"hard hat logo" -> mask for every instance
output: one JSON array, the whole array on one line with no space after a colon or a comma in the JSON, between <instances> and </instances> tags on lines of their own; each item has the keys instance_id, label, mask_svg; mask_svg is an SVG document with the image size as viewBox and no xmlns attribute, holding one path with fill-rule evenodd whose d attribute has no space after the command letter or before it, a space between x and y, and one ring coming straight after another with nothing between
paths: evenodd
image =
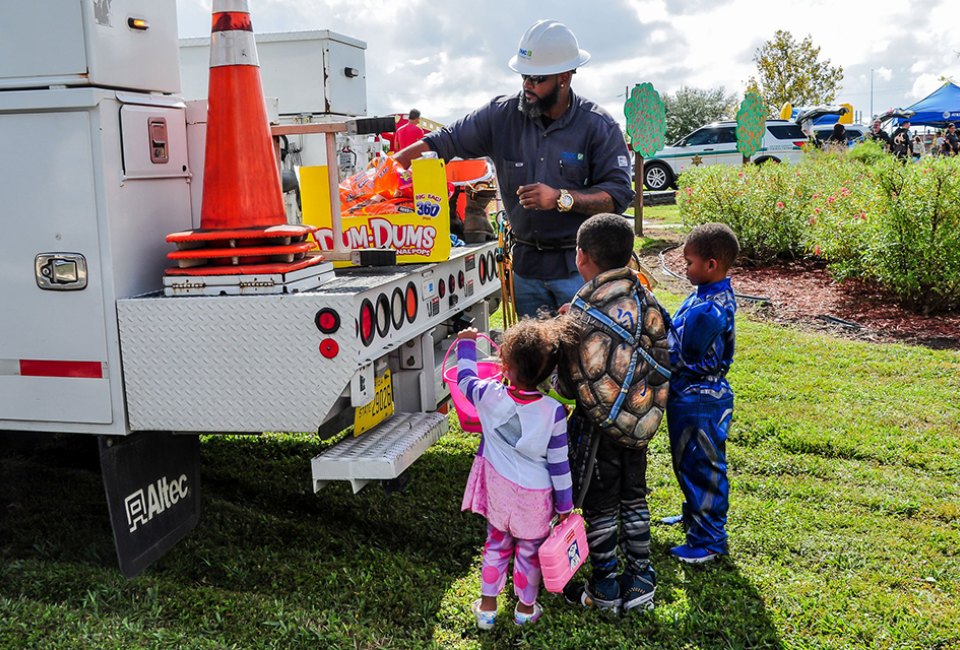
<instances>
[{"instance_id":1,"label":"hard hat logo","mask_svg":"<svg viewBox=\"0 0 960 650\"><path fill-rule=\"evenodd\" d=\"M590 60L590 53L581 49L573 32L563 24L553 20L542 20L533 24L522 36L518 48L518 54L511 58L507 65L514 71L527 75L544 75L557 74L573 70Z\"/></svg>"}]
</instances>

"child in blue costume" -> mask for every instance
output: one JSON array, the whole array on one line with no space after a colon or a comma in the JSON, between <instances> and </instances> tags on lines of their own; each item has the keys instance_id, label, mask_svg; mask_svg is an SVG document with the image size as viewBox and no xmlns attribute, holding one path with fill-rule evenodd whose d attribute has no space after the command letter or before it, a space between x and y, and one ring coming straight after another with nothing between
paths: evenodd
<instances>
[{"instance_id":1,"label":"child in blue costume","mask_svg":"<svg viewBox=\"0 0 960 650\"><path fill-rule=\"evenodd\" d=\"M739 244L733 230L723 224L709 223L694 228L688 236L683 249L687 279L697 287L674 314L669 339L673 372L666 412L670 439L673 468L685 499L682 518L686 532L686 543L671 549L671 555L682 562L699 563L711 561L728 552L725 527L729 501L725 444L733 410L733 392L726 377L733 359L735 338L734 321L737 306L728 273L739 252Z\"/></svg>"}]
</instances>

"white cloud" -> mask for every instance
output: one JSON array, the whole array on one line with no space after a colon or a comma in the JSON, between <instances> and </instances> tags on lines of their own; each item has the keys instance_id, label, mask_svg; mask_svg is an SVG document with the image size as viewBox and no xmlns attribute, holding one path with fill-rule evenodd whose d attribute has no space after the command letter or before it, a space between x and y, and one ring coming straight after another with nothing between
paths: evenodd
<instances>
[{"instance_id":1,"label":"white cloud","mask_svg":"<svg viewBox=\"0 0 960 650\"><path fill-rule=\"evenodd\" d=\"M538 0L489 0L481 5L461 1L391 0L249 0L255 30L264 32L328 29L366 41L368 107L371 114L399 113L417 105L425 116L448 123L496 95L518 91L520 79L505 66L526 26L541 18L555 18L569 25L594 59L575 78L576 91L602 104L616 119L622 119L624 87L650 80L661 93L672 92L684 85L705 88L721 86L738 95L755 72L754 51L778 29L789 30L798 40L809 34L825 58L846 70L839 101L848 101L866 115L870 107L904 106L936 89L939 75L960 75L960 63L954 50L960 49L950 17L954 0L930 0L922 5L909 1L877 7L877 3L851 2L840 13L834 0L811 0L796 6L771 4L764 0L607 0L591 3L580 0L554 0L547 5ZM177 0L180 36L193 37L209 34L211 0Z\"/></svg>"}]
</instances>

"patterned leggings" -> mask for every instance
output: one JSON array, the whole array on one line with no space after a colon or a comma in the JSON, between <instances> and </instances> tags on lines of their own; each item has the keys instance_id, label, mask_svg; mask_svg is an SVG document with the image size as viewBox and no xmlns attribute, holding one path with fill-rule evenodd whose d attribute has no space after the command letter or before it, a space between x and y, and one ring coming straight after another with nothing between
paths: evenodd
<instances>
[{"instance_id":1,"label":"patterned leggings","mask_svg":"<svg viewBox=\"0 0 960 650\"><path fill-rule=\"evenodd\" d=\"M511 557L515 557L513 579L515 594L524 605L531 605L536 602L541 580L541 571L538 550L545 538L528 540L514 538L510 533L499 530L488 523L488 534L484 549L482 561L482 596L497 597L504 588Z\"/></svg>"},{"instance_id":2,"label":"patterned leggings","mask_svg":"<svg viewBox=\"0 0 960 650\"><path fill-rule=\"evenodd\" d=\"M584 517L588 525L588 540L594 580L602 579L618 570L618 545L624 561L624 572L633 575L642 575L650 565L650 515L646 499L647 490L646 483L647 448L635 449L621 446L599 430L593 432L600 437L593 475L583 503Z\"/></svg>"}]
</instances>

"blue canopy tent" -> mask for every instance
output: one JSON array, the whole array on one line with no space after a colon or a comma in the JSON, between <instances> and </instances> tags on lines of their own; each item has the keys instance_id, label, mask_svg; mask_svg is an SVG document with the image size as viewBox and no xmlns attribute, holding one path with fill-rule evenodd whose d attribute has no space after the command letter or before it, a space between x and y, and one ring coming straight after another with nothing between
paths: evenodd
<instances>
[{"instance_id":1,"label":"blue canopy tent","mask_svg":"<svg viewBox=\"0 0 960 650\"><path fill-rule=\"evenodd\" d=\"M944 129L949 122L960 123L960 86L950 82L945 82L939 89L905 109L914 112L911 122L912 126L930 126Z\"/></svg>"}]
</instances>

